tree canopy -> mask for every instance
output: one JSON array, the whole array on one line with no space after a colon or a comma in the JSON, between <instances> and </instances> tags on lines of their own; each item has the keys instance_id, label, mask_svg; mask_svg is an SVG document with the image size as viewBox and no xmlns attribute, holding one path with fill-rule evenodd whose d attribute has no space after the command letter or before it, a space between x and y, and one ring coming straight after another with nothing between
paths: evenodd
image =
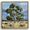
<instances>
[{"instance_id":1,"label":"tree canopy","mask_svg":"<svg viewBox=\"0 0 30 30\"><path fill-rule=\"evenodd\" d=\"M11 4L8 9L6 9L6 12L10 14L11 15L6 17L7 18L7 20L13 20L14 19L15 20L16 19L17 20L18 17L18 21L20 19L20 20L23 19L23 17L24 15L21 13L24 10L22 8L19 8L19 6L15 6L14 4ZM16 15L15 12L16 12ZM15 19L14 19L15 16ZM13 12L13 11L15 11ZM14 14L13 13L14 13ZM17 17L16 16L17 16Z\"/></svg>"}]
</instances>

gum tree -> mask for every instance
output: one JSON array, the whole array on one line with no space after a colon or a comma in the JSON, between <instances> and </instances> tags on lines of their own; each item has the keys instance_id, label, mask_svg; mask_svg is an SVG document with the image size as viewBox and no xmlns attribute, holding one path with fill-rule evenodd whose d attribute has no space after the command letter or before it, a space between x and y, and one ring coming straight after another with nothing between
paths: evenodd
<instances>
[{"instance_id":1,"label":"gum tree","mask_svg":"<svg viewBox=\"0 0 30 30\"><path fill-rule=\"evenodd\" d=\"M23 15L22 11L24 10L22 8L13 4L11 4L7 10L6 8L6 12L10 14L11 15L6 17L8 21L9 20L22 20L24 15Z\"/></svg>"}]
</instances>

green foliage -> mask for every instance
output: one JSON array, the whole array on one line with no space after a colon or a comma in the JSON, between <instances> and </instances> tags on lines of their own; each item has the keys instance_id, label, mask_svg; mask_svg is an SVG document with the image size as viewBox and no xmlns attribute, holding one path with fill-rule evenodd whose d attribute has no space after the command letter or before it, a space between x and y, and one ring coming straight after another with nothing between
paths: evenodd
<instances>
[{"instance_id":1,"label":"green foliage","mask_svg":"<svg viewBox=\"0 0 30 30\"><path fill-rule=\"evenodd\" d=\"M8 13L8 9L6 9L7 14Z\"/></svg>"},{"instance_id":2,"label":"green foliage","mask_svg":"<svg viewBox=\"0 0 30 30\"><path fill-rule=\"evenodd\" d=\"M14 8L15 5L13 4L11 4L9 8Z\"/></svg>"},{"instance_id":3,"label":"green foliage","mask_svg":"<svg viewBox=\"0 0 30 30\"><path fill-rule=\"evenodd\" d=\"M12 16L7 16L7 18L6 16L7 20L12 20Z\"/></svg>"},{"instance_id":4,"label":"green foliage","mask_svg":"<svg viewBox=\"0 0 30 30\"><path fill-rule=\"evenodd\" d=\"M12 11L16 11L16 15L18 19L19 20L23 19L23 17L24 15L20 13L21 14L17 13L19 9L21 13L22 10L24 9L20 8L18 7L20 6L16 6L13 4L9 5L11 6L5 11L11 15L6 17L8 21L9 20L13 20L11 19L13 18ZM15 6L16 9L14 9ZM18 14L19 14L19 15L18 16Z\"/></svg>"},{"instance_id":5,"label":"green foliage","mask_svg":"<svg viewBox=\"0 0 30 30\"><path fill-rule=\"evenodd\" d=\"M24 9L20 8L20 12Z\"/></svg>"},{"instance_id":6,"label":"green foliage","mask_svg":"<svg viewBox=\"0 0 30 30\"><path fill-rule=\"evenodd\" d=\"M19 10L19 6L16 6L17 10Z\"/></svg>"},{"instance_id":7,"label":"green foliage","mask_svg":"<svg viewBox=\"0 0 30 30\"><path fill-rule=\"evenodd\" d=\"M9 16L5 17L8 19L6 20L10 20L10 17Z\"/></svg>"}]
</instances>

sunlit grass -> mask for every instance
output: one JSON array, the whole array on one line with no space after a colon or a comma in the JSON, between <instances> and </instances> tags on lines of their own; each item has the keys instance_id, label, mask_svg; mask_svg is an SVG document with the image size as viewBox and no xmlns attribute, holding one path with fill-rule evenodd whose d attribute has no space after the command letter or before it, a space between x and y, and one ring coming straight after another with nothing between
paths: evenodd
<instances>
[{"instance_id":1,"label":"sunlit grass","mask_svg":"<svg viewBox=\"0 0 30 30\"><path fill-rule=\"evenodd\" d=\"M9 22L11 23L7 23L7 21L6 22L4 20L2 23L2 27L5 28L27 28L28 26L28 25L27 21L23 21L25 22L21 21L17 22L16 20L16 22L12 21L13 22L8 21Z\"/></svg>"}]
</instances>

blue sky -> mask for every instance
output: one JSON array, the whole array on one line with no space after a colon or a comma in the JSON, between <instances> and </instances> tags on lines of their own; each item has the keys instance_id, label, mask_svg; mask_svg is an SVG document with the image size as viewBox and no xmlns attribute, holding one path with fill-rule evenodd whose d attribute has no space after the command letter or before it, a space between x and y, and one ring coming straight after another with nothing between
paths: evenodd
<instances>
[{"instance_id":1,"label":"blue sky","mask_svg":"<svg viewBox=\"0 0 30 30\"><path fill-rule=\"evenodd\" d=\"M27 19L27 3L15 3L15 5L16 5L23 8L24 19ZM9 6L12 4L10 3L3 3L2 6L3 4L3 8L5 11L8 7L9 9ZM2 18L6 20L6 16L10 15L5 12L3 12L3 14Z\"/></svg>"}]
</instances>

